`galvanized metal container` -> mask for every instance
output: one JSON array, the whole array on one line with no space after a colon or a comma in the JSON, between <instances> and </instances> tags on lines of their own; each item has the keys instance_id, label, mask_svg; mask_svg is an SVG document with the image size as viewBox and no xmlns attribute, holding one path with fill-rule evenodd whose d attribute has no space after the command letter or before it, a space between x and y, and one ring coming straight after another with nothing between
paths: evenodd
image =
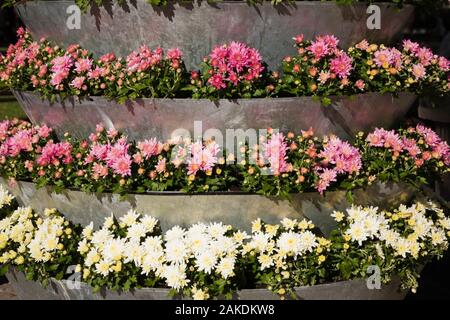
<instances>
[{"instance_id":1,"label":"galvanized metal container","mask_svg":"<svg viewBox=\"0 0 450 320\"><path fill-rule=\"evenodd\" d=\"M366 132L378 127L390 128L403 118L416 100L416 95L409 93L399 93L397 98L390 94L372 93L362 94L349 97L332 97L332 104L325 107L311 97L222 100L215 102L206 99L140 99L122 104L100 97L91 97L80 100L76 97L71 98L51 104L46 100L42 100L38 94L27 92L15 92L15 96L31 121L35 124L48 124L61 137L66 131L78 138L85 138L94 131L96 124L102 123L108 128L114 128L123 132L131 139L140 139L154 137L163 140L170 139L173 132L185 129L196 138L209 129L217 129L226 141L227 131L253 129L257 131L266 129L270 127L285 132L291 131L298 133L311 127L318 136L333 134L350 141L360 131ZM201 129L194 132L195 122L200 122Z\"/></svg>"},{"instance_id":2,"label":"galvanized metal container","mask_svg":"<svg viewBox=\"0 0 450 320\"><path fill-rule=\"evenodd\" d=\"M179 300L180 297L169 298L168 294L170 289L158 288L146 288L133 290L126 292L120 291L102 290L98 293L93 293L92 289L85 283L78 283L64 280L60 281L52 279L46 289L36 282L27 280L21 272L12 270L6 274L9 281L15 290L17 295L20 299L47 300L163 300ZM368 289L365 279L361 279L324 284L306 287L299 287L295 289L298 299L303 300L402 300L408 292L400 290L400 282L398 278L394 278L390 284L382 286L380 290L374 289ZM245 289L236 293L234 297L235 300L278 300L278 296L266 289Z\"/></svg>"},{"instance_id":3,"label":"galvanized metal container","mask_svg":"<svg viewBox=\"0 0 450 320\"><path fill-rule=\"evenodd\" d=\"M216 222L220 221L241 230L251 232L251 223L258 218L269 223L278 223L285 217L299 219L306 218L311 220L321 231L325 236L336 227L336 223L331 216L334 210L345 210L351 206L344 191L327 192L323 197L318 192L292 194L291 199L286 200L254 194L248 194L236 192L227 192L196 194L188 194L180 192L156 192L145 194L129 194L122 200L119 195L109 193L95 194L66 189L61 194L56 194L48 187L37 189L34 183L18 181L12 184L0 177L0 182L15 196L20 205L29 206L41 213L47 208L56 208L71 221L85 225L93 221L96 228L103 224L105 218L113 214L117 217L124 215L130 209L134 209L139 213L151 215L160 220L162 229L167 230L176 225L186 227L199 222ZM410 201L416 195L416 190L408 185L397 183L376 183L364 189L356 189L354 193L355 205L372 205L388 210Z\"/></svg>"},{"instance_id":4,"label":"galvanized metal container","mask_svg":"<svg viewBox=\"0 0 450 320\"><path fill-rule=\"evenodd\" d=\"M92 7L88 13L81 15L79 29L69 29L73 24L73 11L66 12L69 6L74 5L74 1L34 1L17 5L16 10L24 23L36 39L47 37L62 45L77 43L99 55L113 51L120 55L124 55L144 44L154 47L159 46L166 48L178 47L184 52L186 64L190 68L195 68L214 46L233 40L245 42L259 50L271 69L279 69L281 60L287 55L294 53L292 37L302 32L308 39L321 34L334 34L341 39L340 45L345 48L365 38L374 41L388 44L396 40L401 34L414 20L414 7L406 4L401 10L391 3L376 3L380 9L381 29L370 30L366 23L371 14L367 14L368 3L360 3L349 5L338 5L333 2L309 1L301 1L273 6L269 1L255 5L250 5L243 1L222 1L211 5L204 1L194 1L187 3L172 3L165 7L152 6L144 0L134 0L119 5L116 1L104 7Z\"/></svg>"}]
</instances>

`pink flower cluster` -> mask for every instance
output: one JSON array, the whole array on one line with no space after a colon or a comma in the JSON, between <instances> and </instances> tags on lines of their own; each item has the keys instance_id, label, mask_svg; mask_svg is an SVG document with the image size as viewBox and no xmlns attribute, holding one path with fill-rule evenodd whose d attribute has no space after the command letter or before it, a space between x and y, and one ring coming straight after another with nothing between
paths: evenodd
<instances>
[{"instance_id":1,"label":"pink flower cluster","mask_svg":"<svg viewBox=\"0 0 450 320\"><path fill-rule=\"evenodd\" d=\"M317 36L315 40L310 43L312 44L306 48L313 56L317 61L325 57L333 54L337 51L339 51L338 47L339 41L335 36L331 35L326 35L322 36ZM299 43L300 38L303 42L303 35L295 37L297 43Z\"/></svg>"},{"instance_id":2,"label":"pink flower cluster","mask_svg":"<svg viewBox=\"0 0 450 320\"><path fill-rule=\"evenodd\" d=\"M25 128L25 127L21 130L16 130L13 132L9 132L10 127L14 125L14 121L6 120L0 123L0 140L2 143L0 147L0 159L4 159L6 157L14 157L18 155L23 151L29 152L35 149L35 145L42 139L47 139L50 135L52 130L46 126L37 126L29 128Z\"/></svg>"},{"instance_id":3,"label":"pink flower cluster","mask_svg":"<svg viewBox=\"0 0 450 320\"><path fill-rule=\"evenodd\" d=\"M97 143L97 135L91 135L90 139L93 143L88 156L85 161L86 164L93 163L94 178L97 179L108 176L108 168L112 170L114 174L117 174L123 177L130 176L131 172L132 159L129 153L129 149L130 145L124 136L113 143L109 142L106 144ZM98 126L97 131L99 133L103 132L103 127ZM113 131L108 131L109 136L113 137L115 132Z\"/></svg>"},{"instance_id":4,"label":"pink flower cluster","mask_svg":"<svg viewBox=\"0 0 450 320\"><path fill-rule=\"evenodd\" d=\"M287 172L290 167L287 162L287 150L289 149L284 136L283 133L273 133L268 141L264 145L264 155L265 159L269 162L271 172L276 176L282 173Z\"/></svg>"},{"instance_id":5,"label":"pink flower cluster","mask_svg":"<svg viewBox=\"0 0 450 320\"><path fill-rule=\"evenodd\" d=\"M193 143L188 146L188 152L187 167L189 175L195 175L199 170L205 172L211 171L218 160L217 156L220 151L219 145L215 142L211 142L205 146L201 141L196 141L198 142Z\"/></svg>"},{"instance_id":6,"label":"pink flower cluster","mask_svg":"<svg viewBox=\"0 0 450 320\"><path fill-rule=\"evenodd\" d=\"M72 152L72 146L69 142L65 142L55 143L51 140L42 148L41 154L36 161L38 165L42 166L46 166L51 164L57 166L59 166L61 162L65 164L69 164L73 161Z\"/></svg>"},{"instance_id":7,"label":"pink flower cluster","mask_svg":"<svg viewBox=\"0 0 450 320\"><path fill-rule=\"evenodd\" d=\"M231 42L231 43L216 47L212 51L207 62L211 67L209 74L208 84L218 90L224 89L229 85L236 86L243 81L253 81L258 79L264 69L261 56L257 50L249 47L242 43L236 42Z\"/></svg>"},{"instance_id":8,"label":"pink flower cluster","mask_svg":"<svg viewBox=\"0 0 450 320\"><path fill-rule=\"evenodd\" d=\"M83 95L110 95L115 98L120 95L120 90L125 86L130 87L139 86L138 90L132 90L134 96L137 91L145 92L149 90L149 83L143 88L137 80L143 81L143 77L153 72L157 78L156 83L165 79L172 80L173 74L168 75L164 70L171 68L182 74L182 52L177 48L168 50L166 57L161 47L151 51L147 46L143 46L129 55L126 59L118 58L112 53L108 53L97 59L93 59L91 53L87 50L82 49L79 45L70 45L65 50L53 45L43 38L40 42L32 42L31 35L21 28L18 33L19 39L17 43L9 47L6 57L0 56L0 80L13 88L23 88L24 83L31 85L30 89L39 91L46 96L58 94ZM161 94L153 88L152 94ZM134 73L143 73L136 78ZM161 69L153 69L157 64Z\"/></svg>"},{"instance_id":9,"label":"pink flower cluster","mask_svg":"<svg viewBox=\"0 0 450 320\"><path fill-rule=\"evenodd\" d=\"M317 189L321 194L327 189L332 182L336 181L338 174L349 174L358 173L362 166L361 156L359 150L351 145L347 142L333 136L324 147L323 151L318 154L319 157L324 159L320 162L320 166L315 169L319 176L319 180L317 184Z\"/></svg>"},{"instance_id":10,"label":"pink flower cluster","mask_svg":"<svg viewBox=\"0 0 450 320\"><path fill-rule=\"evenodd\" d=\"M394 157L398 157L401 153L405 151L414 159L418 167L422 166L424 162L432 158L444 161L445 165L450 165L450 148L447 143L440 138L434 131L421 125L417 125L416 128L409 128L408 133L412 134L416 133L423 137L424 142L431 150L427 150L423 151L417 143L415 139L405 137L401 137L393 130L390 131L378 128L372 133L367 136L367 140L370 146L376 147L380 147L388 149L392 152Z\"/></svg>"}]
</instances>

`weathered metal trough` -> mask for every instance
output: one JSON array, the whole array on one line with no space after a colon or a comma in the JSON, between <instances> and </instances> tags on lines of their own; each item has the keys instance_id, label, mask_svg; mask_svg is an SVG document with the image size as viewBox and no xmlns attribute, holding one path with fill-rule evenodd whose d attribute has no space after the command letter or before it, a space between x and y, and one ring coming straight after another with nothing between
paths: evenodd
<instances>
[{"instance_id":1,"label":"weathered metal trough","mask_svg":"<svg viewBox=\"0 0 450 320\"><path fill-rule=\"evenodd\" d=\"M52 104L47 100L42 100L37 93L16 91L15 96L31 121L35 124L48 124L61 138L66 131L78 138L86 138L95 128L98 123L102 123L108 128L114 128L125 133L129 138L138 140L143 138L156 137L162 140L170 139L172 134L182 129L187 130L196 138L209 129L218 130L225 138L228 130L263 130L270 127L285 132L291 131L298 133L311 127L318 136L333 134L350 141L360 131L368 132L376 127L390 128L403 118L416 100L416 95L409 93L399 93L397 98L390 94L373 93L361 94L349 97L331 97L332 105L324 106L318 101L311 97L223 100L216 102L205 99L139 99L121 104L103 97L92 97L80 99L76 97L70 98ZM194 129L196 122L200 123L200 132L196 133Z\"/></svg>"},{"instance_id":2,"label":"weathered metal trough","mask_svg":"<svg viewBox=\"0 0 450 320\"><path fill-rule=\"evenodd\" d=\"M93 221L95 227L101 226L105 218L113 214L117 217L124 215L130 209L135 209L139 213L151 215L160 220L162 229L167 230L176 225L186 227L199 222L216 222L220 221L241 230L251 232L251 223L258 218L269 223L279 223L284 217L299 219L305 218L309 219L327 236L331 230L336 229L336 224L331 215L334 210L344 210L351 206L344 191L327 192L323 197L318 192L292 194L290 200L282 200L255 194L248 194L236 192L207 193L203 194L189 194L178 192L157 192L145 194L129 194L122 200L119 195L110 193L94 194L65 189L62 193L56 194L48 187L37 189L34 183L17 181L13 185L0 178L0 183L7 187L22 206L29 206L41 213L46 208L56 208L72 222L86 225ZM406 184L390 183L376 183L364 189L355 189L354 194L355 205L371 205L386 209L390 209L411 200L416 195L416 190Z\"/></svg>"},{"instance_id":3,"label":"weathered metal trough","mask_svg":"<svg viewBox=\"0 0 450 320\"><path fill-rule=\"evenodd\" d=\"M23 300L125 300L165 300L180 299L180 297L169 298L168 294L170 289L158 288L147 288L132 290L127 292L121 291L102 290L97 293L93 293L92 289L85 283L63 280L60 281L52 279L46 288L37 282L27 280L23 273L12 270L7 275L8 280L14 289L18 297ZM304 287L299 287L295 289L298 299L303 300L402 300L408 292L400 290L400 282L398 278L394 278L390 284L381 286L381 289L368 289L365 279L361 279ZM278 300L279 296L266 289L244 289L236 293L233 299L240 300Z\"/></svg>"},{"instance_id":4,"label":"weathered metal trough","mask_svg":"<svg viewBox=\"0 0 450 320\"><path fill-rule=\"evenodd\" d=\"M100 8L92 6L87 13L79 15L69 7L74 5L75 1L32 1L17 5L16 10L24 23L36 39L47 37L62 45L66 45L77 43L99 55L113 51L120 55L124 55L144 44L154 47L159 46L166 48L178 47L183 51L188 68L196 68L214 46L230 41L242 41L259 50L271 69L279 69L281 60L287 55L295 53L292 37L302 32L308 40L320 34L333 34L340 38L340 45L345 48L365 38L369 40L389 44L397 39L401 34L414 20L414 6L406 5L400 10L394 3L375 3L380 9L379 15L381 22L380 28L369 29L368 20L374 12L368 12L368 3L358 3L350 5L340 5L330 1L300 1L273 6L268 0L258 4L251 5L244 1L222 1L210 5L205 1L196 1L180 3L171 3L163 7L153 6L142 0L121 2L113 1Z\"/></svg>"}]
</instances>

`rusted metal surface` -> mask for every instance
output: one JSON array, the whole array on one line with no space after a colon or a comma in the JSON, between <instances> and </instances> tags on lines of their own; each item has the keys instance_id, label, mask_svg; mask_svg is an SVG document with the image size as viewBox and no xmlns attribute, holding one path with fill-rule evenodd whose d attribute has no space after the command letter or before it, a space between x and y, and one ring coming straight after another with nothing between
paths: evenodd
<instances>
[{"instance_id":1,"label":"rusted metal surface","mask_svg":"<svg viewBox=\"0 0 450 320\"><path fill-rule=\"evenodd\" d=\"M414 21L414 7L406 4L401 10L391 3L377 3L381 10L381 28L372 30L367 28L367 3L359 3L351 5L339 5L332 2L304 1L274 6L268 1L257 5L250 5L242 1L224 1L214 4L209 4L205 1L171 5L164 7L153 7L144 0L135 0L119 4L115 1L101 8L91 8L89 12L81 15L80 29L69 29L67 25L70 15L66 11L75 1L32 1L16 6L16 10L27 27L36 39L47 37L62 45L77 43L99 55L113 51L120 55L126 55L143 44L153 47L160 46L164 48L179 47L184 52L186 64L190 68L195 68L214 46L230 41L242 41L258 49L271 69L279 69L281 60L287 55L294 53L292 37L303 32L307 39L322 34L333 34L341 39L340 45L345 48L365 38L374 41L388 44L396 40L405 28Z\"/></svg>"},{"instance_id":2,"label":"rusted metal surface","mask_svg":"<svg viewBox=\"0 0 450 320\"><path fill-rule=\"evenodd\" d=\"M87 225L92 221L97 228L103 224L105 218L113 214L117 217L124 215L128 210L133 209L142 214L152 215L160 221L163 230L167 230L176 225L186 227L199 222L216 222L220 221L241 230L251 232L251 223L258 218L269 223L278 223L284 218L300 219L305 218L310 219L327 236L337 225L331 215L335 209L343 211L351 206L344 191L327 192L323 197L318 192L292 194L290 200L282 200L255 194L248 194L228 192L212 194L189 194L178 192L155 192L147 194L130 194L121 199L119 195L110 193L94 194L71 190L66 190L59 194L54 193L49 187L37 189L34 183L17 181L13 184L9 184L1 177L0 182L15 196L20 205L29 206L41 213L47 208L56 208L70 220L83 225ZM354 189L355 204L362 205L372 205L388 210L410 201L416 195L416 190L406 184L390 183L376 183L365 189Z\"/></svg>"},{"instance_id":3,"label":"rusted metal surface","mask_svg":"<svg viewBox=\"0 0 450 320\"><path fill-rule=\"evenodd\" d=\"M333 134L345 139L352 139L360 131L366 132L377 127L391 128L406 114L416 100L416 95L409 93L399 93L398 99L390 94L372 93L362 94L351 97L332 97L332 104L325 107L311 97L221 100L216 103L206 99L140 99L123 104L100 97L85 98L81 100L75 97L51 104L46 100L42 100L37 93L25 92L15 92L15 96L31 121L35 124L48 124L61 138L66 131L78 138L85 138L94 131L96 124L102 123L108 128L114 128L123 132L131 139L137 140L152 137L164 140L170 139L173 132L180 129L188 130L196 139L198 134L194 132L195 121L201 122L203 132L209 129L218 129L225 139L227 129L246 129L263 130L270 127L285 132L291 131L298 133L311 127L318 136Z\"/></svg>"}]
</instances>

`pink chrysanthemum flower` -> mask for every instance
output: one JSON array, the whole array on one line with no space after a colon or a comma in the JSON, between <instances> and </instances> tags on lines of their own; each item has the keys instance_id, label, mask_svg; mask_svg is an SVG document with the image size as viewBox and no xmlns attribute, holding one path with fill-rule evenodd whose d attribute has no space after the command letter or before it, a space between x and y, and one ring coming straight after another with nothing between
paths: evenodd
<instances>
[{"instance_id":1,"label":"pink chrysanthemum flower","mask_svg":"<svg viewBox=\"0 0 450 320\"><path fill-rule=\"evenodd\" d=\"M90 70L92 66L92 60L88 58L82 58L84 59L80 59L75 62L75 71L79 73L81 73L86 72Z\"/></svg>"},{"instance_id":2,"label":"pink chrysanthemum flower","mask_svg":"<svg viewBox=\"0 0 450 320\"><path fill-rule=\"evenodd\" d=\"M345 142L340 139L336 137L331 137L329 141L326 145L321 153L319 153L319 157L323 157L326 163L335 165L335 169L337 173L349 173L349 174L357 172L360 170L362 165L361 156L357 148L353 147L347 142Z\"/></svg>"},{"instance_id":3,"label":"pink chrysanthemum flower","mask_svg":"<svg viewBox=\"0 0 450 320\"><path fill-rule=\"evenodd\" d=\"M327 44L323 39L320 39L316 41L313 41L312 40L311 45L306 49L312 53L315 59L320 59L326 56L330 53L330 49Z\"/></svg>"},{"instance_id":4,"label":"pink chrysanthemum flower","mask_svg":"<svg viewBox=\"0 0 450 320\"><path fill-rule=\"evenodd\" d=\"M131 165L132 163L131 156L127 154L122 156L113 158L110 163L109 166L113 169L114 173L115 173L122 176L123 177L130 176L131 174Z\"/></svg>"},{"instance_id":5,"label":"pink chrysanthemum flower","mask_svg":"<svg viewBox=\"0 0 450 320\"><path fill-rule=\"evenodd\" d=\"M337 181L337 174L336 170L328 169L324 169L319 175L319 179L317 183L316 188L320 194L324 194L323 193L331 184L333 182Z\"/></svg>"},{"instance_id":6,"label":"pink chrysanthemum flower","mask_svg":"<svg viewBox=\"0 0 450 320\"><path fill-rule=\"evenodd\" d=\"M332 59L330 63L330 71L335 74L339 76L341 79L349 76L352 69L353 69L352 62L353 62L352 58L347 55L346 53L342 52L338 55L338 56Z\"/></svg>"},{"instance_id":7,"label":"pink chrysanthemum flower","mask_svg":"<svg viewBox=\"0 0 450 320\"><path fill-rule=\"evenodd\" d=\"M72 146L70 143L66 142L57 143L53 143L53 141L49 141L43 148L40 156L37 160L37 164L41 166L45 166L51 164L55 165L61 161L65 164L71 163L73 159L71 154L72 150Z\"/></svg>"},{"instance_id":8,"label":"pink chrysanthemum flower","mask_svg":"<svg viewBox=\"0 0 450 320\"><path fill-rule=\"evenodd\" d=\"M145 159L149 159L150 157L159 155L161 153L162 149L162 144L155 139L157 138L153 138L151 139L138 142L138 148L141 152Z\"/></svg>"},{"instance_id":9,"label":"pink chrysanthemum flower","mask_svg":"<svg viewBox=\"0 0 450 320\"><path fill-rule=\"evenodd\" d=\"M264 155L265 159L269 162L271 171L276 175L278 175L281 173L286 172L288 166L287 159L287 154L288 146L285 140L283 133L274 133L268 140L264 145Z\"/></svg>"},{"instance_id":10,"label":"pink chrysanthemum flower","mask_svg":"<svg viewBox=\"0 0 450 320\"><path fill-rule=\"evenodd\" d=\"M407 52L415 53L420 47L418 43L414 42L413 42L410 40L407 39L403 41L403 50Z\"/></svg>"},{"instance_id":11,"label":"pink chrysanthemum flower","mask_svg":"<svg viewBox=\"0 0 450 320\"><path fill-rule=\"evenodd\" d=\"M204 172L212 170L214 166L217 162L217 155L220 149L217 143L213 142L205 146L204 147L201 141L197 141L189 146L188 148L190 156L187 161L187 167L189 175L195 175L199 170Z\"/></svg>"}]
</instances>

